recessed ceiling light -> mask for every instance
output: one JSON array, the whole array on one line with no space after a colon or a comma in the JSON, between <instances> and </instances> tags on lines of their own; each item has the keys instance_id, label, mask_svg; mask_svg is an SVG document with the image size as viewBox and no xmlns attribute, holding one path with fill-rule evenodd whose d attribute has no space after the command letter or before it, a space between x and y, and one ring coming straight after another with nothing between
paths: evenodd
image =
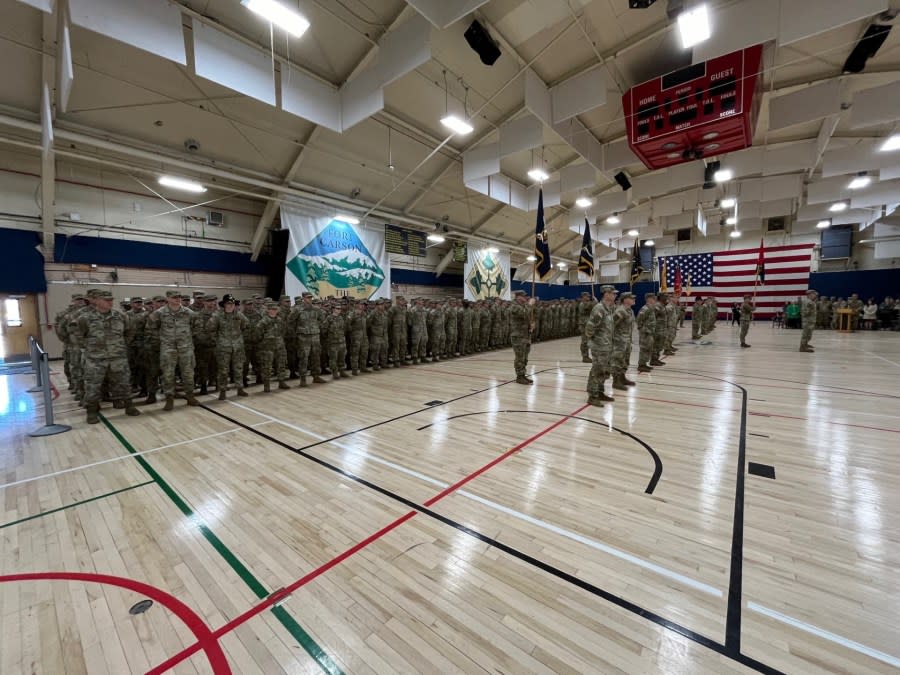
<instances>
[{"instance_id":1,"label":"recessed ceiling light","mask_svg":"<svg viewBox=\"0 0 900 675\"><path fill-rule=\"evenodd\" d=\"M556 264L559 269L565 269L567 268L567 264L563 262L560 262Z\"/></svg>"},{"instance_id":2,"label":"recessed ceiling light","mask_svg":"<svg viewBox=\"0 0 900 675\"><path fill-rule=\"evenodd\" d=\"M710 143L706 145L704 149L707 151L712 151L717 150L720 146L720 144L716 143Z\"/></svg>"},{"instance_id":3,"label":"recessed ceiling light","mask_svg":"<svg viewBox=\"0 0 900 675\"><path fill-rule=\"evenodd\" d=\"M685 11L678 15L677 23L683 49L687 49L696 45L708 39L711 35L708 12L705 3Z\"/></svg>"},{"instance_id":4,"label":"recessed ceiling light","mask_svg":"<svg viewBox=\"0 0 900 675\"><path fill-rule=\"evenodd\" d=\"M726 225L735 225L737 222L737 218L733 216L726 218Z\"/></svg>"},{"instance_id":5,"label":"recessed ceiling light","mask_svg":"<svg viewBox=\"0 0 900 675\"><path fill-rule=\"evenodd\" d=\"M661 146L661 149L666 150L672 150L678 147L678 144L674 142L667 142Z\"/></svg>"},{"instance_id":6,"label":"recessed ceiling light","mask_svg":"<svg viewBox=\"0 0 900 675\"><path fill-rule=\"evenodd\" d=\"M194 193L202 193L206 192L206 188L201 184L197 182L171 176L163 176L158 179L158 184L168 187Z\"/></svg>"},{"instance_id":7,"label":"recessed ceiling light","mask_svg":"<svg viewBox=\"0 0 900 675\"><path fill-rule=\"evenodd\" d=\"M310 26L310 22L303 16L293 9L273 0L241 0L241 4L251 11L261 16L275 26L288 32L296 37L302 36Z\"/></svg>"},{"instance_id":8,"label":"recessed ceiling light","mask_svg":"<svg viewBox=\"0 0 900 675\"><path fill-rule=\"evenodd\" d=\"M537 259L534 255L530 255L526 257L526 260L529 262L535 262L538 260Z\"/></svg>"},{"instance_id":9,"label":"recessed ceiling light","mask_svg":"<svg viewBox=\"0 0 900 675\"><path fill-rule=\"evenodd\" d=\"M473 131L473 126L468 122L454 115L450 114L441 119L441 123L446 127L458 135L467 135Z\"/></svg>"},{"instance_id":10,"label":"recessed ceiling light","mask_svg":"<svg viewBox=\"0 0 900 675\"><path fill-rule=\"evenodd\" d=\"M703 140L712 140L718 137L719 136L719 132L712 131L714 132L705 133L702 137Z\"/></svg>"},{"instance_id":11,"label":"recessed ceiling light","mask_svg":"<svg viewBox=\"0 0 900 675\"><path fill-rule=\"evenodd\" d=\"M436 243L443 243L446 238L438 234L430 234L425 238L429 241Z\"/></svg>"},{"instance_id":12,"label":"recessed ceiling light","mask_svg":"<svg viewBox=\"0 0 900 675\"><path fill-rule=\"evenodd\" d=\"M668 160L669 159L678 159L682 157L681 153L677 152L672 152L667 155Z\"/></svg>"},{"instance_id":13,"label":"recessed ceiling light","mask_svg":"<svg viewBox=\"0 0 900 675\"><path fill-rule=\"evenodd\" d=\"M581 208L588 208L593 204L593 200L585 197L581 197L575 200L576 205Z\"/></svg>"},{"instance_id":14,"label":"recessed ceiling light","mask_svg":"<svg viewBox=\"0 0 900 675\"><path fill-rule=\"evenodd\" d=\"M896 151L896 150L900 149L900 134L893 134L889 136L879 148L879 151L884 152Z\"/></svg>"},{"instance_id":15,"label":"recessed ceiling light","mask_svg":"<svg viewBox=\"0 0 900 675\"><path fill-rule=\"evenodd\" d=\"M655 245L655 241L651 239L652 240L647 240L643 242L644 246L653 246Z\"/></svg>"},{"instance_id":16,"label":"recessed ceiling light","mask_svg":"<svg viewBox=\"0 0 900 675\"><path fill-rule=\"evenodd\" d=\"M635 237L639 236L639 231L635 229L634 229L627 231L628 236Z\"/></svg>"},{"instance_id":17,"label":"recessed ceiling light","mask_svg":"<svg viewBox=\"0 0 900 675\"><path fill-rule=\"evenodd\" d=\"M848 209L849 206L847 202L843 201L841 202L837 202L833 204L829 207L829 211L834 212L842 212Z\"/></svg>"},{"instance_id":18,"label":"recessed ceiling light","mask_svg":"<svg viewBox=\"0 0 900 675\"><path fill-rule=\"evenodd\" d=\"M352 225L357 225L361 221L356 217L344 214L336 214L333 219L337 221Z\"/></svg>"},{"instance_id":19,"label":"recessed ceiling light","mask_svg":"<svg viewBox=\"0 0 900 675\"><path fill-rule=\"evenodd\" d=\"M613 225L620 224L621 220L617 215L613 214L607 218L605 222L608 224Z\"/></svg>"},{"instance_id":20,"label":"recessed ceiling light","mask_svg":"<svg viewBox=\"0 0 900 675\"><path fill-rule=\"evenodd\" d=\"M736 230L730 233L730 237L733 238L740 238L742 233Z\"/></svg>"},{"instance_id":21,"label":"recessed ceiling light","mask_svg":"<svg viewBox=\"0 0 900 675\"><path fill-rule=\"evenodd\" d=\"M847 187L852 190L861 189L866 187L871 184L872 180L870 176L866 175L859 175L850 181Z\"/></svg>"},{"instance_id":22,"label":"recessed ceiling light","mask_svg":"<svg viewBox=\"0 0 900 675\"><path fill-rule=\"evenodd\" d=\"M720 205L723 208L733 208L736 204L736 198L725 198L721 200Z\"/></svg>"},{"instance_id":23,"label":"recessed ceiling light","mask_svg":"<svg viewBox=\"0 0 900 675\"><path fill-rule=\"evenodd\" d=\"M816 227L820 229L825 229L829 228L831 224L831 220L829 219L822 219L824 220L820 220L817 224Z\"/></svg>"},{"instance_id":24,"label":"recessed ceiling light","mask_svg":"<svg viewBox=\"0 0 900 675\"><path fill-rule=\"evenodd\" d=\"M713 177L715 182L720 183L730 181L733 177L733 171L729 169L720 169L714 173Z\"/></svg>"},{"instance_id":25,"label":"recessed ceiling light","mask_svg":"<svg viewBox=\"0 0 900 675\"><path fill-rule=\"evenodd\" d=\"M487 250L490 253L494 254L499 253L499 248L495 247L491 246L493 247L488 247Z\"/></svg>"},{"instance_id":26,"label":"recessed ceiling light","mask_svg":"<svg viewBox=\"0 0 900 675\"><path fill-rule=\"evenodd\" d=\"M543 182L547 180L549 176L545 171L539 168L534 168L528 171L528 175L531 179L539 182Z\"/></svg>"}]
</instances>

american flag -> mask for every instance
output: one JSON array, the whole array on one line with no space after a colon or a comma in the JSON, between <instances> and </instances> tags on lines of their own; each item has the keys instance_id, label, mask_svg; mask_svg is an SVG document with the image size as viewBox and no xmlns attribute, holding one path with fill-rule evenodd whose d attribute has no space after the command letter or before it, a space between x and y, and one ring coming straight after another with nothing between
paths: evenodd
<instances>
[{"instance_id":1,"label":"american flag","mask_svg":"<svg viewBox=\"0 0 900 675\"><path fill-rule=\"evenodd\" d=\"M732 302L741 302L745 294L753 295L760 252L758 248L666 257L668 286L674 286L676 269L680 266L684 274L690 277L692 295L687 306L690 313L693 298L713 296L717 300L720 314L730 315ZM756 318L769 318L788 301L803 296L808 287L811 261L814 245L808 244L764 248L765 282L756 286Z\"/></svg>"}]
</instances>

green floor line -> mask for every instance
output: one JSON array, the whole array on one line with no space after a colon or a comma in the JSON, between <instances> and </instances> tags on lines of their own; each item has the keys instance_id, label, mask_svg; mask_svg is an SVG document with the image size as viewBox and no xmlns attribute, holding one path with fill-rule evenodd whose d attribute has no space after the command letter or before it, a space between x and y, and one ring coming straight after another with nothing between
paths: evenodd
<instances>
[{"instance_id":1,"label":"green floor line","mask_svg":"<svg viewBox=\"0 0 900 675\"><path fill-rule=\"evenodd\" d=\"M210 529L175 490L170 486L142 456L138 455L133 447L102 413L99 417L103 423L130 454L135 455L135 459L180 511L193 522L204 537L260 600L271 594L265 587L236 556ZM328 675L343 675L343 671L333 660L282 606L274 606L271 611L281 624Z\"/></svg>"},{"instance_id":2,"label":"green floor line","mask_svg":"<svg viewBox=\"0 0 900 675\"><path fill-rule=\"evenodd\" d=\"M75 507L112 496L153 483L153 479L137 484L86 499L26 517L0 525L0 530L32 520L36 519Z\"/></svg>"}]
</instances>

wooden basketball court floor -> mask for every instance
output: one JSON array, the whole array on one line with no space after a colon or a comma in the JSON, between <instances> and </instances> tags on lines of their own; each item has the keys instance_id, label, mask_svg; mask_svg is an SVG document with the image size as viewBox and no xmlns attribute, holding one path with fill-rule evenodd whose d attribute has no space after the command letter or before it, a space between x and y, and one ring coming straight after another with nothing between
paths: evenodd
<instances>
[{"instance_id":1,"label":"wooden basketball court floor","mask_svg":"<svg viewBox=\"0 0 900 675\"><path fill-rule=\"evenodd\" d=\"M586 364L580 361L577 339L535 344L530 355L535 385L514 384L510 350L373 374L308 388L219 402L210 395L201 408L151 406L137 419L104 407L105 423L89 427L66 393L57 401L58 420L75 426L68 434L38 439L24 434L41 423L42 409L26 375L0 376L0 632L1 673L482 673L894 672L899 668L900 516L900 333L815 333L816 354L798 354L799 332L753 326L750 350L738 350L736 330L721 322L708 345L690 345L688 324L679 333L680 352L604 409L585 407ZM142 614L129 611L146 598L154 604Z\"/></svg>"}]
</instances>

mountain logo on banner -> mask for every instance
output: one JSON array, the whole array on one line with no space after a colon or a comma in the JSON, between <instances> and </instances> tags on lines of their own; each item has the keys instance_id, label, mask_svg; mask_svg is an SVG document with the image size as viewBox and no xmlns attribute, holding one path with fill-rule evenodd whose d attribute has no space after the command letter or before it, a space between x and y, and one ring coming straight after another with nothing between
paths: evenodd
<instances>
[{"instance_id":1,"label":"mountain logo on banner","mask_svg":"<svg viewBox=\"0 0 900 675\"><path fill-rule=\"evenodd\" d=\"M351 225L333 219L324 230L320 232L291 260L287 263L287 267L307 289L317 297L350 297L358 299L368 299L380 288L385 278L385 274Z\"/></svg>"},{"instance_id":2,"label":"mountain logo on banner","mask_svg":"<svg viewBox=\"0 0 900 675\"><path fill-rule=\"evenodd\" d=\"M486 252L483 256L477 256L466 280L467 284L476 298L483 299L501 297L509 284L505 274L503 268L490 252Z\"/></svg>"}]
</instances>

